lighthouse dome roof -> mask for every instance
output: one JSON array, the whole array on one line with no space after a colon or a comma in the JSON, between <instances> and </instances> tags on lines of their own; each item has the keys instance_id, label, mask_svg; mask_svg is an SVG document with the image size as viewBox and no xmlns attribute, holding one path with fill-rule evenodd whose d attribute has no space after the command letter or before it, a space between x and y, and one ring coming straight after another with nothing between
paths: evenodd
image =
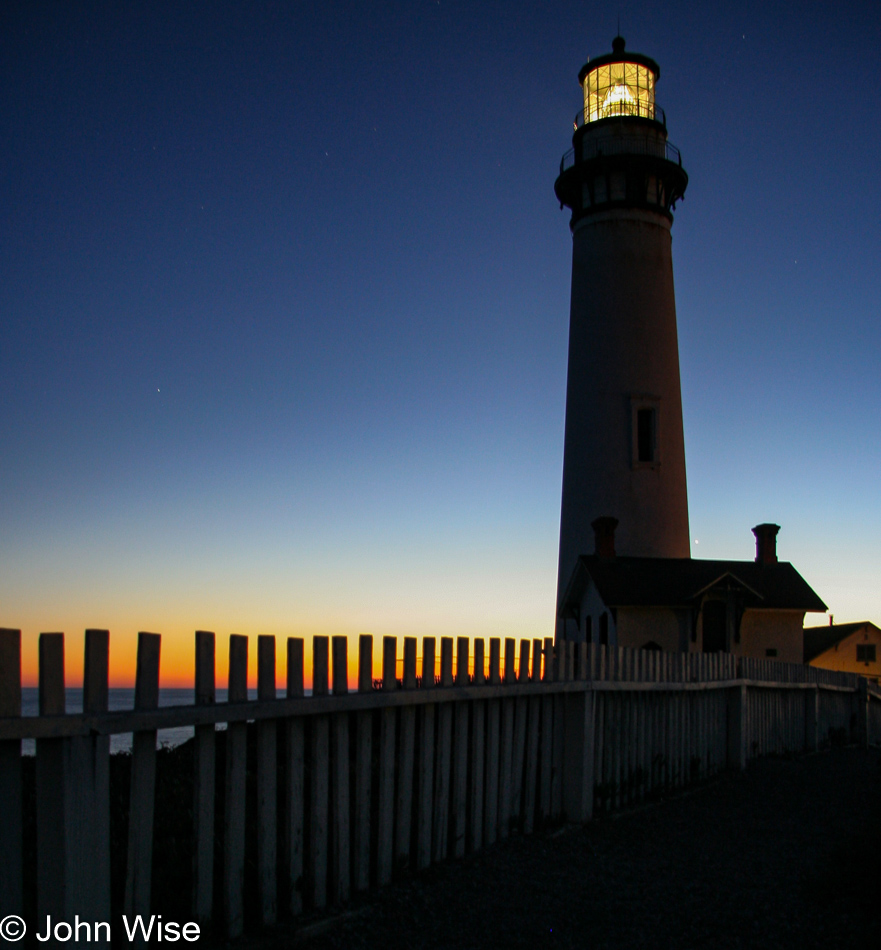
<instances>
[{"instance_id":1,"label":"lighthouse dome roof","mask_svg":"<svg viewBox=\"0 0 881 950\"><path fill-rule=\"evenodd\" d=\"M614 38L612 45L612 52L601 55L587 62L581 69L579 73L579 83L583 85L585 77L595 69L601 66L613 63L636 63L649 69L653 74L656 82L660 76L660 68L657 62L648 56L638 53L625 53L626 40L620 35Z\"/></svg>"}]
</instances>

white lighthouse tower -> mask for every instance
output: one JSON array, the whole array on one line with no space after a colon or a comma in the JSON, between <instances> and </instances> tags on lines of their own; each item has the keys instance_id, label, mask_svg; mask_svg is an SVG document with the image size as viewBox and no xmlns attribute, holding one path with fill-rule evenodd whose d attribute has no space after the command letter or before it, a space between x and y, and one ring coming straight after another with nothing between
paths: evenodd
<instances>
[{"instance_id":1,"label":"white lighthouse tower","mask_svg":"<svg viewBox=\"0 0 881 950\"><path fill-rule=\"evenodd\" d=\"M672 209L684 193L688 180L677 149L667 141L666 118L654 99L660 68L650 57L625 52L625 40L619 36L613 41L612 52L588 62L579 73L584 103L576 118L572 149L564 156L554 190L560 202L570 209L573 252L564 457L557 602L559 606L579 556L595 552L594 521L607 548L611 526L616 554L643 557L688 558L690 553L679 362L671 248Z\"/></svg>"}]
</instances>

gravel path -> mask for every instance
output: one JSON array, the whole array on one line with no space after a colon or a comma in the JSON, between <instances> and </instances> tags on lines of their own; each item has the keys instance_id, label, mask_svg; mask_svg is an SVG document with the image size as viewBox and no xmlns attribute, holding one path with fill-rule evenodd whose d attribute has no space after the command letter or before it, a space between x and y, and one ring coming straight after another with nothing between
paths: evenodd
<instances>
[{"instance_id":1,"label":"gravel path","mask_svg":"<svg viewBox=\"0 0 881 950\"><path fill-rule=\"evenodd\" d=\"M554 947L620 950L674 948L856 948L881 946L881 752L841 749L793 760L767 760L753 765L742 775L728 775L689 794L588 825L512 839L458 862L451 861L354 902L345 914L292 931L281 929L248 943L269 950L292 945L339 950L417 948Z\"/></svg>"}]
</instances>

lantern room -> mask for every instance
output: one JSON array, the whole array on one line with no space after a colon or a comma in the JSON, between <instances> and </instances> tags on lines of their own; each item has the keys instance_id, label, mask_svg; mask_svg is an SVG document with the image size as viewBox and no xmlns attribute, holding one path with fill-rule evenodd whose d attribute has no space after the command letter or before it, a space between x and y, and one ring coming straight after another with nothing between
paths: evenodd
<instances>
[{"instance_id":1,"label":"lantern room","mask_svg":"<svg viewBox=\"0 0 881 950\"><path fill-rule=\"evenodd\" d=\"M656 116L655 97L655 85L659 76L659 67L654 60L640 54L625 54L625 40L619 36L613 40L612 53L598 57L584 66L578 75L584 95L583 118L584 125L609 117L630 116L654 120Z\"/></svg>"}]
</instances>

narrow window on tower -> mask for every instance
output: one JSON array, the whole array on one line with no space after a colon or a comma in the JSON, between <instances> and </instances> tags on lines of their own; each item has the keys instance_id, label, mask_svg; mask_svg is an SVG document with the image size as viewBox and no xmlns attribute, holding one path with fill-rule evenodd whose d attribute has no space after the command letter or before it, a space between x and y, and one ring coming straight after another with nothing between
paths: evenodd
<instances>
[{"instance_id":1,"label":"narrow window on tower","mask_svg":"<svg viewBox=\"0 0 881 950\"><path fill-rule=\"evenodd\" d=\"M658 429L659 415L659 400L651 397L640 396L631 398L632 444L633 468L656 468L659 463L659 448L660 442Z\"/></svg>"},{"instance_id":2,"label":"narrow window on tower","mask_svg":"<svg viewBox=\"0 0 881 950\"><path fill-rule=\"evenodd\" d=\"M654 462L654 410L650 408L642 408L637 410L637 434L638 462Z\"/></svg>"}]
</instances>

